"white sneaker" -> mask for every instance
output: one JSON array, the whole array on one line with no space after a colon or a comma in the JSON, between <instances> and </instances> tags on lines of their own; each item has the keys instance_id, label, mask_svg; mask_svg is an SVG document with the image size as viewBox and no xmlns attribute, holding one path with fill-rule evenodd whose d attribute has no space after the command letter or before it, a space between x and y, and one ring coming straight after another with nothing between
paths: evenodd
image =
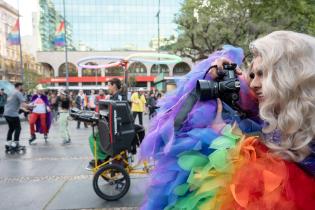
<instances>
[{"instance_id":1,"label":"white sneaker","mask_svg":"<svg viewBox=\"0 0 315 210\"><path fill-rule=\"evenodd\" d=\"M71 139L67 139L69 140L63 140L63 144L65 145L66 144L70 144L71 143Z\"/></svg>"}]
</instances>

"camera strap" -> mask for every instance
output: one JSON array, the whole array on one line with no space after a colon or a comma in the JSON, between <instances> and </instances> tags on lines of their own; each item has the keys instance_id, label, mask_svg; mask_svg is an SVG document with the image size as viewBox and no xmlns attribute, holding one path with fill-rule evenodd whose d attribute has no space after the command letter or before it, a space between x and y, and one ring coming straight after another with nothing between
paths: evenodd
<instances>
[{"instance_id":1,"label":"camera strap","mask_svg":"<svg viewBox=\"0 0 315 210\"><path fill-rule=\"evenodd\" d=\"M193 107L199 99L199 93L198 95L196 89L195 89L190 92L187 98L187 99L177 114L175 119L174 122L174 126L175 130L179 130L181 128L182 124L186 119L188 114L189 114Z\"/></svg>"}]
</instances>

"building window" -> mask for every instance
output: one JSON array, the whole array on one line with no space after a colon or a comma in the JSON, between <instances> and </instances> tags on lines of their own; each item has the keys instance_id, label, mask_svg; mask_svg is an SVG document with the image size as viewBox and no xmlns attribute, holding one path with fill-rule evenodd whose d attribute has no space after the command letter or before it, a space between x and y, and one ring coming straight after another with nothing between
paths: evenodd
<instances>
[{"instance_id":1,"label":"building window","mask_svg":"<svg viewBox=\"0 0 315 210\"><path fill-rule=\"evenodd\" d=\"M78 72L76 66L72 63L68 63L68 68L69 76L78 76ZM65 77L66 75L66 71L65 64L64 62L62 65L61 64L58 70L59 74L59 77Z\"/></svg>"},{"instance_id":2,"label":"building window","mask_svg":"<svg viewBox=\"0 0 315 210\"><path fill-rule=\"evenodd\" d=\"M173 75L176 76L184 75L188 73L188 71L189 73L191 69L189 65L188 64L184 62L179 62L181 63L178 63L174 66L173 71Z\"/></svg>"},{"instance_id":3,"label":"building window","mask_svg":"<svg viewBox=\"0 0 315 210\"><path fill-rule=\"evenodd\" d=\"M128 70L131 76L132 75L136 75L134 76L141 75L147 75L147 70L144 64L140 62L134 62L132 63L131 63L128 69Z\"/></svg>"},{"instance_id":4,"label":"building window","mask_svg":"<svg viewBox=\"0 0 315 210\"><path fill-rule=\"evenodd\" d=\"M156 75L160 73L170 74L169 73L169 69L168 65L164 64L154 64L151 69L151 73L152 75Z\"/></svg>"},{"instance_id":5,"label":"building window","mask_svg":"<svg viewBox=\"0 0 315 210\"><path fill-rule=\"evenodd\" d=\"M82 76L101 76L101 69L90 69L82 68ZM84 65L98 65L98 64L93 62L89 62Z\"/></svg>"}]
</instances>

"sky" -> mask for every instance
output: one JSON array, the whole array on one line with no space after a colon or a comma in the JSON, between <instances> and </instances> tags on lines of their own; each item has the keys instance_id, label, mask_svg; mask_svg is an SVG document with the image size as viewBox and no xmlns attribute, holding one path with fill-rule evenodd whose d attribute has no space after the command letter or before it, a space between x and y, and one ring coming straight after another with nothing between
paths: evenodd
<instances>
[{"instance_id":1,"label":"sky","mask_svg":"<svg viewBox=\"0 0 315 210\"><path fill-rule=\"evenodd\" d=\"M37 4L38 0L3 0L15 8L18 9L18 4L19 6L19 11L21 16L20 20L21 36L30 35L32 35L32 12L38 11L37 10Z\"/></svg>"}]
</instances>

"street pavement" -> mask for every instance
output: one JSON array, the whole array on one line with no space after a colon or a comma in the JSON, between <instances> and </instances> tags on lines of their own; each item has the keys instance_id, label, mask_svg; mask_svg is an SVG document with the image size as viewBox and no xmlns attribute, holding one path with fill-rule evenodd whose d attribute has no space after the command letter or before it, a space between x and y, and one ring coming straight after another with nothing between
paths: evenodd
<instances>
[{"instance_id":1,"label":"street pavement","mask_svg":"<svg viewBox=\"0 0 315 210\"><path fill-rule=\"evenodd\" d=\"M37 135L36 145L28 145L29 131L29 126L27 121L22 121L22 129L20 141L22 145L26 145L26 154L6 154L4 150L4 145L8 126L0 118L0 196L1 200L0 205L0 210L38 210L42 209L47 210L76 209L138 209L143 199L147 183L149 179L147 175L131 175L131 186L128 193L124 197L117 201L108 202L103 200L96 195L93 189L92 183L93 173L84 169L92 157L88 143L88 137L92 131L91 127L85 129L82 123L80 129L76 129L76 121L70 121L71 144L67 145L62 145L62 140L59 136L59 128L57 123L53 124L49 134L48 143L45 143L43 135ZM144 119L145 128L148 126L148 118L145 114Z\"/></svg>"}]
</instances>

